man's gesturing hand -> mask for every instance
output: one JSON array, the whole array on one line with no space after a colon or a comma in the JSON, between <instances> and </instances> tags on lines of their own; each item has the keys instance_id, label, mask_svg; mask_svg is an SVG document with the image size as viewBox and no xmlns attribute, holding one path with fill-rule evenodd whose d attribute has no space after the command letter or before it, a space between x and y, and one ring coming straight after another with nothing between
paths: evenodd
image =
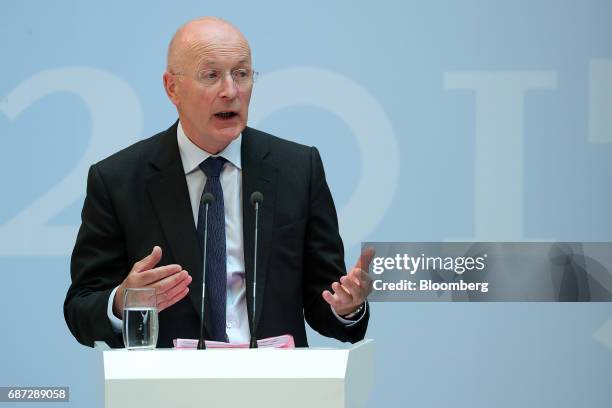
<instances>
[{"instance_id":1,"label":"man's gesturing hand","mask_svg":"<svg viewBox=\"0 0 612 408\"><path fill-rule=\"evenodd\" d=\"M324 300L331 305L336 313L341 316L349 314L357 310L358 307L365 302L366 298L372 290L372 279L368 273L369 266L374 256L375 252L373 248L366 248L353 268L347 275L341 277L339 282L334 282L331 287L334 292L334 294L327 290L322 293Z\"/></svg>"},{"instance_id":2,"label":"man's gesturing hand","mask_svg":"<svg viewBox=\"0 0 612 408\"><path fill-rule=\"evenodd\" d=\"M128 275L118 288L113 301L113 313L119 318L121 318L123 307L125 288L155 288L156 292L158 312L174 304L186 296L189 290L188 285L192 282L192 277L180 265L174 264L156 267L162 256L162 251L160 247L155 246L150 254L141 260L135 263L132 269Z\"/></svg>"}]
</instances>

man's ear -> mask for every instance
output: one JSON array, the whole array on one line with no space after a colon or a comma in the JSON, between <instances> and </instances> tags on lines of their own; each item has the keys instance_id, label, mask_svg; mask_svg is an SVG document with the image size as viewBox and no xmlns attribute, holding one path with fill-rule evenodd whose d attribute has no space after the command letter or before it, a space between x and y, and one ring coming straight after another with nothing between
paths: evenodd
<instances>
[{"instance_id":1,"label":"man's ear","mask_svg":"<svg viewBox=\"0 0 612 408\"><path fill-rule=\"evenodd\" d=\"M168 97L175 106L178 106L179 98L178 100L177 90L178 82L176 76L171 74L166 70L163 75L163 80L164 88Z\"/></svg>"}]
</instances>

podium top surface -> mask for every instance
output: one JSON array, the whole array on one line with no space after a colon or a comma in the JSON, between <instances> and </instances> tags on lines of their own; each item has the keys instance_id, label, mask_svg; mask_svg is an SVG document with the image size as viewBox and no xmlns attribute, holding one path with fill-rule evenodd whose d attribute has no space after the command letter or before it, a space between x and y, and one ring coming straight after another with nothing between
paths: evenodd
<instances>
[{"instance_id":1,"label":"podium top surface","mask_svg":"<svg viewBox=\"0 0 612 408\"><path fill-rule=\"evenodd\" d=\"M318 378L340 379L344 378L350 353L359 349L368 351L373 345L371 340L364 340L347 349L308 348L290 349L230 349L184 350L165 349L149 350L128 350L124 349L102 350L104 366L104 377L108 380L171 378L176 379L203 378Z\"/></svg>"}]
</instances>

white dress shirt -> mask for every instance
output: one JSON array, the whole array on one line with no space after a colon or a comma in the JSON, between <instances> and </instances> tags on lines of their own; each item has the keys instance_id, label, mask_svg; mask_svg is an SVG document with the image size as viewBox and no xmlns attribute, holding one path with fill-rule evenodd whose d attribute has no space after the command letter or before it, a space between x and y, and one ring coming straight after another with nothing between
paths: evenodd
<instances>
[{"instance_id":1,"label":"white dress shirt","mask_svg":"<svg viewBox=\"0 0 612 408\"><path fill-rule=\"evenodd\" d=\"M226 333L230 342L248 342L250 338L247 309L243 235L241 145L242 136L241 134L217 155L227 160L220 175L220 181L223 191L225 218L227 263ZM177 138L180 156L185 174L195 226L197 227L199 203L206 181L206 175L199 169L199 164L212 155L195 145L185 134L179 121L177 129ZM107 313L113 327L117 333L121 332L122 321L115 316L112 310L113 301L117 287L110 294L108 304ZM334 315L343 323L350 326L358 322L365 313L365 309L358 320L348 320L338 316L332 308ZM188 271L192 274L201 271Z\"/></svg>"}]
</instances>

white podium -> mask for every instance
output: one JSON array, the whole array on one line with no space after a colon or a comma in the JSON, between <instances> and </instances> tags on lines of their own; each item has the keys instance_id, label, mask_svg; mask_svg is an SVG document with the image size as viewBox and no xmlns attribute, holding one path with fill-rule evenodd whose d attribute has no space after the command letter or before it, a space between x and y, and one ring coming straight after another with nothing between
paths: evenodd
<instances>
[{"instance_id":1,"label":"white podium","mask_svg":"<svg viewBox=\"0 0 612 408\"><path fill-rule=\"evenodd\" d=\"M97 342L96 349L100 350L104 387L104 406L108 408L136 408L230 407L311 408L365 407L372 384L373 374L373 340L364 340L346 349L327 349L315 348L293 349L249 349L179 350L165 349L142 351L108 348L105 343Z\"/></svg>"}]
</instances>

